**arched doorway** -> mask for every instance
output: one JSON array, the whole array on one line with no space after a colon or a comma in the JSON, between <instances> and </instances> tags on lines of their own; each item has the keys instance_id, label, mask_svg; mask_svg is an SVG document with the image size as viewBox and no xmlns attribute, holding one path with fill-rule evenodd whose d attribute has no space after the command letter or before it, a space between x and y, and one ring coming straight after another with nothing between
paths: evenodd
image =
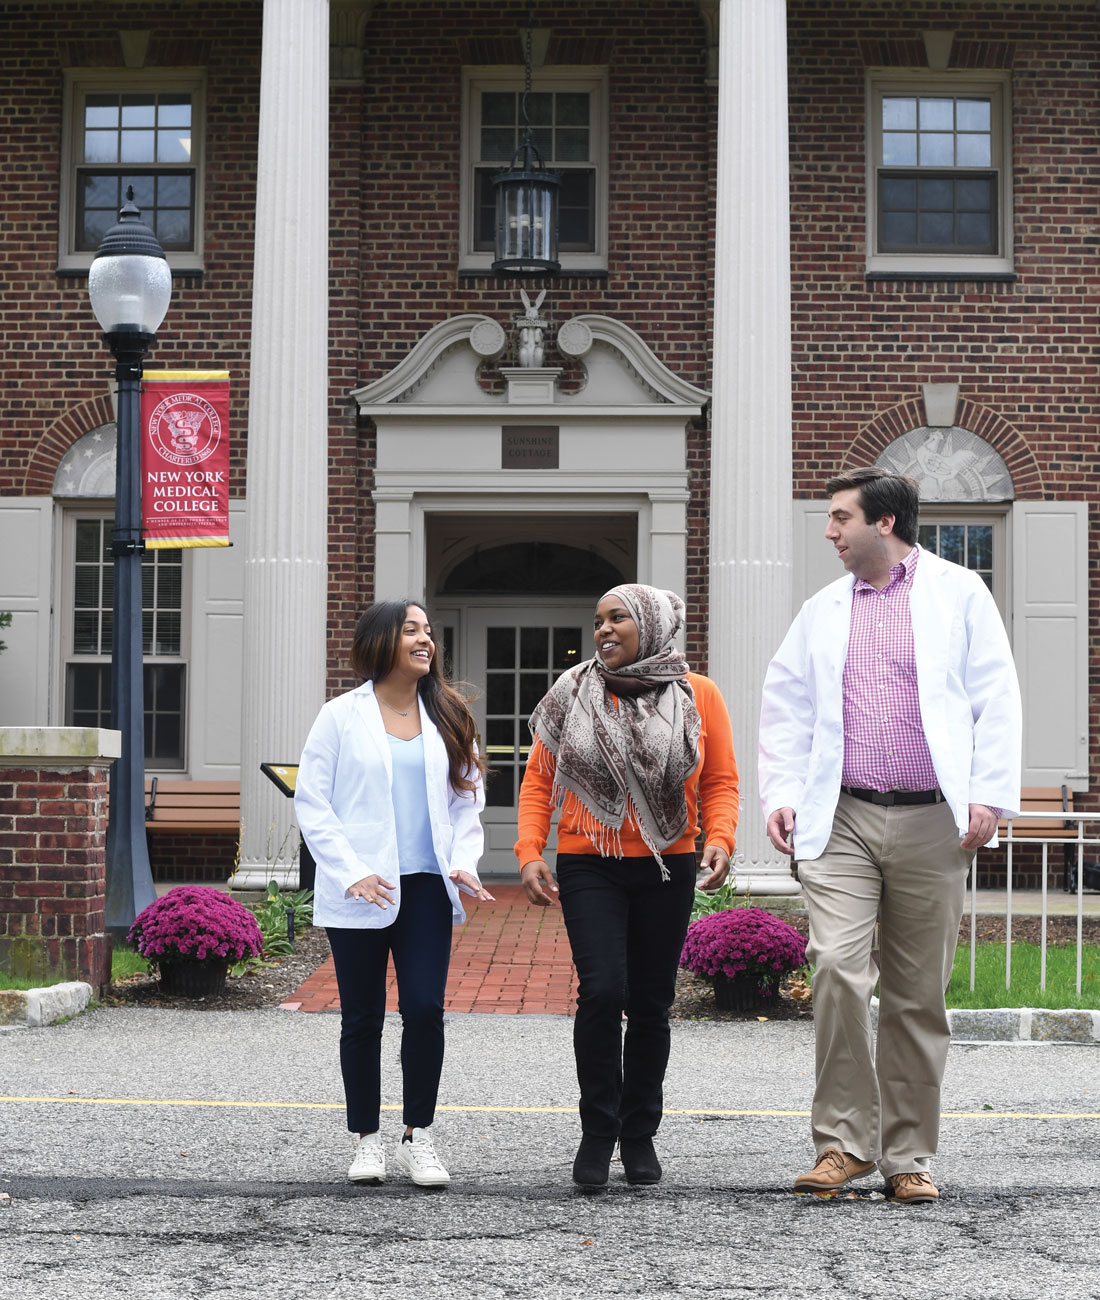
<instances>
[{"instance_id":1,"label":"arched doorway","mask_svg":"<svg viewBox=\"0 0 1100 1300\"><path fill-rule=\"evenodd\" d=\"M490 761L485 813L486 849L480 869L487 874L512 874L517 870L512 848L515 841L518 792L530 746L527 718L559 673L590 656L593 609L600 596L612 586L635 578L637 517L626 515L598 519L561 516L429 519L427 531L432 612L453 674L472 684L478 694L472 703L482 749Z\"/></svg>"}]
</instances>

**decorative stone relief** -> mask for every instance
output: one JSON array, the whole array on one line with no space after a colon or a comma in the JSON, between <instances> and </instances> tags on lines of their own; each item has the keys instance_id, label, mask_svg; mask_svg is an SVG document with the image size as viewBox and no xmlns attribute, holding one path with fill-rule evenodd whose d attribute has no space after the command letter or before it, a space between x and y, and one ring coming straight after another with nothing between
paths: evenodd
<instances>
[{"instance_id":1,"label":"decorative stone relief","mask_svg":"<svg viewBox=\"0 0 1100 1300\"><path fill-rule=\"evenodd\" d=\"M516 318L519 339L518 348L519 367L527 369L536 369L543 367L545 347L545 336L550 323L539 315L539 309L546 296L547 289L542 289L533 305L525 289L521 288L520 293L525 309L523 315Z\"/></svg>"},{"instance_id":2,"label":"decorative stone relief","mask_svg":"<svg viewBox=\"0 0 1100 1300\"><path fill-rule=\"evenodd\" d=\"M998 452L978 435L961 427L935 428L926 426L909 432L894 440L877 458L876 464L893 472L907 475L918 481L921 501L1000 501L1013 499L1015 494L1011 474Z\"/></svg>"},{"instance_id":3,"label":"decorative stone relief","mask_svg":"<svg viewBox=\"0 0 1100 1300\"><path fill-rule=\"evenodd\" d=\"M593 333L588 324L576 317L567 321L559 328L557 336L557 345L560 352L574 358L580 358L590 350L593 344Z\"/></svg>"},{"instance_id":4,"label":"decorative stone relief","mask_svg":"<svg viewBox=\"0 0 1100 1300\"><path fill-rule=\"evenodd\" d=\"M630 410L676 408L692 418L700 412L709 395L670 371L635 331L616 319L598 314L575 315L558 326L540 315L541 295L533 301L524 291L525 312L513 318L518 366L493 366L505 350L508 334L494 318L472 313L448 318L429 329L395 367L378 379L352 392L360 410L367 414L433 406L459 411L502 403L553 406L563 414L570 408L604 409L614 407ZM567 367L545 365L547 346L552 335Z\"/></svg>"},{"instance_id":5,"label":"decorative stone relief","mask_svg":"<svg viewBox=\"0 0 1100 1300\"><path fill-rule=\"evenodd\" d=\"M488 317L483 317L471 328L469 337L471 347L478 356L493 361L502 354L506 346L507 338L505 331L498 322Z\"/></svg>"},{"instance_id":6,"label":"decorative stone relief","mask_svg":"<svg viewBox=\"0 0 1100 1300\"><path fill-rule=\"evenodd\" d=\"M115 466L117 435L116 426L112 424L102 426L85 434L72 445L62 458L54 477L53 496L63 498L113 498L115 489Z\"/></svg>"}]
</instances>

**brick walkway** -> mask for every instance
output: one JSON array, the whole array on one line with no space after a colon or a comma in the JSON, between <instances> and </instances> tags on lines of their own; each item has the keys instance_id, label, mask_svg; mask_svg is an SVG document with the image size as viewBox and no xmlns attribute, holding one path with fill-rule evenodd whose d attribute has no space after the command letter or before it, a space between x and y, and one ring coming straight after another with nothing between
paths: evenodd
<instances>
[{"instance_id":1,"label":"brick walkway","mask_svg":"<svg viewBox=\"0 0 1100 1300\"><path fill-rule=\"evenodd\" d=\"M446 1010L465 1012L570 1014L575 1007L576 979L560 909L532 907L518 885L488 884L497 901L485 904L466 898L467 924L455 928L446 998ZM329 959L282 1005L282 1009L321 1012L340 1010L333 961ZM387 1010L397 1010L396 984L391 962L387 992Z\"/></svg>"}]
</instances>

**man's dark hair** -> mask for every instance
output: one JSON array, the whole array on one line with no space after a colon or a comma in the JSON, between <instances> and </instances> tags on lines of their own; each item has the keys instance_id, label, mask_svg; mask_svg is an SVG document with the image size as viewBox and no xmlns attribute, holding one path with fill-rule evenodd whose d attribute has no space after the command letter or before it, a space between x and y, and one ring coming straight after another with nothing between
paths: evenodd
<instances>
[{"instance_id":1,"label":"man's dark hair","mask_svg":"<svg viewBox=\"0 0 1100 1300\"><path fill-rule=\"evenodd\" d=\"M894 473L875 466L848 471L827 481L825 488L827 495L851 489L859 489L858 501L869 525L889 515L894 517L893 533L902 541L910 545L916 544L919 512L919 488L915 480L907 476Z\"/></svg>"}]
</instances>

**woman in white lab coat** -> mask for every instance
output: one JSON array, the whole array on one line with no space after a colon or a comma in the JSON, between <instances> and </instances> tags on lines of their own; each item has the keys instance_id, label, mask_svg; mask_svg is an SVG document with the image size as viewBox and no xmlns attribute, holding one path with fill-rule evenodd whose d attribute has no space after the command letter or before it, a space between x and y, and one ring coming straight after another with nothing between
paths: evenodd
<instances>
[{"instance_id":1,"label":"woman in white lab coat","mask_svg":"<svg viewBox=\"0 0 1100 1300\"><path fill-rule=\"evenodd\" d=\"M403 1026L401 1046L404 1134L395 1149L394 1160L420 1186L445 1186L450 1177L434 1148L431 1132L444 1051L443 1009L452 926L466 920L458 890L491 902L476 873L482 849L483 763L476 751L474 722L464 699L442 676L427 614L419 604L405 600L374 603L359 619L349 658L363 685L326 703L305 742L296 785L295 810L300 830L317 864L313 922L326 928L335 962L341 1007L340 1055L349 1130L359 1136L348 1178L356 1182L382 1183L387 1163L380 1136L380 1059L388 958L393 956Z\"/></svg>"}]
</instances>

